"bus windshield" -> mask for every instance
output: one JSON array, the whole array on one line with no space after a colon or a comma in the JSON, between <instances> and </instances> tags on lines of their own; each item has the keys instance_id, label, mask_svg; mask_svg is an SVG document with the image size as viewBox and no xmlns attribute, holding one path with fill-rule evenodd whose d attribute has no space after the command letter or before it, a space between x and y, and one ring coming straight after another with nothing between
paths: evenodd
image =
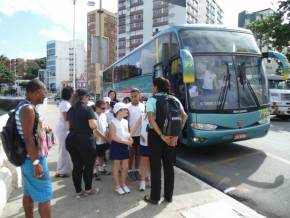
<instances>
[{"instance_id":1,"label":"bus windshield","mask_svg":"<svg viewBox=\"0 0 290 218\"><path fill-rule=\"evenodd\" d=\"M290 90L290 81L282 80L269 80L269 89L277 89L286 90Z\"/></svg>"},{"instance_id":2,"label":"bus windshield","mask_svg":"<svg viewBox=\"0 0 290 218\"><path fill-rule=\"evenodd\" d=\"M265 75L264 74L262 66L261 57L258 57L238 55L232 56L228 55L208 56L205 55L201 56L194 56L194 64L196 79L196 81L188 86L190 107L193 110L211 110L215 111L244 109L252 107L259 107L268 104L268 94Z\"/></svg>"},{"instance_id":3,"label":"bus windshield","mask_svg":"<svg viewBox=\"0 0 290 218\"><path fill-rule=\"evenodd\" d=\"M179 34L184 48L188 49L191 53L210 52L243 52L256 53L260 53L259 48L258 48L253 35L246 33L226 31L208 30L191 30L181 30Z\"/></svg>"}]
</instances>

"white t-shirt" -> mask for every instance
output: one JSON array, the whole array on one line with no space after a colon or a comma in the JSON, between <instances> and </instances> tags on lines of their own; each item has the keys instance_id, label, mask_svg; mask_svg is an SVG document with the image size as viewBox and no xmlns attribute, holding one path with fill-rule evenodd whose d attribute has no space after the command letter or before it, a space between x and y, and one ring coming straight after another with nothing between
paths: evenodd
<instances>
[{"instance_id":1,"label":"white t-shirt","mask_svg":"<svg viewBox=\"0 0 290 218\"><path fill-rule=\"evenodd\" d=\"M143 146L148 146L148 136L147 127L149 123L148 118L146 114L147 113L143 113L142 115L141 130L141 136L143 137L140 137L140 144ZM144 137L145 141L143 139Z\"/></svg>"},{"instance_id":2,"label":"white t-shirt","mask_svg":"<svg viewBox=\"0 0 290 218\"><path fill-rule=\"evenodd\" d=\"M108 134L107 133L107 130L108 126L107 119L106 115L103 113L102 112L99 116L97 113L95 113L97 125L97 129L104 135ZM97 137L96 142L97 145L103 144L107 142L101 137Z\"/></svg>"},{"instance_id":3,"label":"white t-shirt","mask_svg":"<svg viewBox=\"0 0 290 218\"><path fill-rule=\"evenodd\" d=\"M60 116L59 117L58 126L62 128L67 128L66 124L66 120L65 122L63 114L64 112L68 112L68 110L69 110L71 106L70 102L66 101L67 100L62 100L59 105Z\"/></svg>"},{"instance_id":4,"label":"white t-shirt","mask_svg":"<svg viewBox=\"0 0 290 218\"><path fill-rule=\"evenodd\" d=\"M113 118L111 122L112 125L113 123L116 129L116 136L122 140L127 141L129 138L129 136L128 121L125 119L118 120L117 118Z\"/></svg>"},{"instance_id":5,"label":"white t-shirt","mask_svg":"<svg viewBox=\"0 0 290 218\"><path fill-rule=\"evenodd\" d=\"M140 101L138 105L132 105L130 102L128 107L129 113L129 128L132 128L145 111L145 105L142 103ZM134 136L140 136L141 131L141 127L139 127L135 132L133 135Z\"/></svg>"},{"instance_id":6,"label":"white t-shirt","mask_svg":"<svg viewBox=\"0 0 290 218\"><path fill-rule=\"evenodd\" d=\"M216 80L216 76L215 74L208 71L205 71L203 86L202 88L204 89L213 90L213 85L215 78Z\"/></svg>"}]
</instances>

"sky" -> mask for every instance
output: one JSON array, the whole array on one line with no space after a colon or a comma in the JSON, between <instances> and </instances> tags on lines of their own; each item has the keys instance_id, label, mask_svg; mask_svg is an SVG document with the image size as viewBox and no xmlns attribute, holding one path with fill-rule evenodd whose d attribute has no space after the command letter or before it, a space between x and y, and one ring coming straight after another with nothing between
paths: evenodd
<instances>
[{"instance_id":1,"label":"sky","mask_svg":"<svg viewBox=\"0 0 290 218\"><path fill-rule=\"evenodd\" d=\"M9 58L19 58L30 59L44 57L46 56L46 42L52 40L71 40L73 35L73 0L0 0L0 55L3 54ZM237 27L238 17L238 13L244 10L251 12L268 8L277 9L277 0L215 0L224 11L224 25ZM86 40L86 13L99 8L99 0L95 0L96 5L92 7L87 5L85 0L76 0L76 38ZM117 4L118 0L104 0L101 7L113 12L117 12Z\"/></svg>"}]
</instances>

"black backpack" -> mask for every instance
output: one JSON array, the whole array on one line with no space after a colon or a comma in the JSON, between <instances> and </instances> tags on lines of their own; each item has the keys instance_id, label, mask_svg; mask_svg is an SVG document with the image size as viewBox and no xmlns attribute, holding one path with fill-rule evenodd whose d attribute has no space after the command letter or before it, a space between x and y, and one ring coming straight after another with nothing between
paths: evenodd
<instances>
[{"instance_id":1,"label":"black backpack","mask_svg":"<svg viewBox=\"0 0 290 218\"><path fill-rule=\"evenodd\" d=\"M182 111L179 103L173 96L169 95L154 95L156 96L152 96L157 100L156 103L156 121L163 135L170 136L179 136L182 130Z\"/></svg>"},{"instance_id":2,"label":"black backpack","mask_svg":"<svg viewBox=\"0 0 290 218\"><path fill-rule=\"evenodd\" d=\"M5 152L8 159L13 165L17 166L21 166L24 162L27 157L27 153L26 149L25 144L18 132L16 126L16 120L15 118L16 112L25 102L24 103L20 103L15 110L9 113L9 117L5 125L2 130L1 135L2 144ZM35 115L35 117L33 133L35 135L37 129L38 121L38 115L35 110L36 117Z\"/></svg>"}]
</instances>

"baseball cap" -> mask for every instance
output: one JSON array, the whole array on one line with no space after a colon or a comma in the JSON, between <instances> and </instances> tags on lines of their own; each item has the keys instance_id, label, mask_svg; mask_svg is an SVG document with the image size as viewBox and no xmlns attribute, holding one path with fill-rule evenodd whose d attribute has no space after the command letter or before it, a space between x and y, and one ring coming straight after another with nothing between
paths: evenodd
<instances>
[{"instance_id":1,"label":"baseball cap","mask_svg":"<svg viewBox=\"0 0 290 218\"><path fill-rule=\"evenodd\" d=\"M114 106L113 111L115 114L122 109L125 109L129 107L124 103L120 102L116 103Z\"/></svg>"},{"instance_id":2,"label":"baseball cap","mask_svg":"<svg viewBox=\"0 0 290 218\"><path fill-rule=\"evenodd\" d=\"M79 97L88 96L90 96L89 92L87 90L83 89L77 89L76 92L77 93Z\"/></svg>"},{"instance_id":3,"label":"baseball cap","mask_svg":"<svg viewBox=\"0 0 290 218\"><path fill-rule=\"evenodd\" d=\"M103 101L110 103L111 102L111 98L109 97L105 97L104 96Z\"/></svg>"}]
</instances>

